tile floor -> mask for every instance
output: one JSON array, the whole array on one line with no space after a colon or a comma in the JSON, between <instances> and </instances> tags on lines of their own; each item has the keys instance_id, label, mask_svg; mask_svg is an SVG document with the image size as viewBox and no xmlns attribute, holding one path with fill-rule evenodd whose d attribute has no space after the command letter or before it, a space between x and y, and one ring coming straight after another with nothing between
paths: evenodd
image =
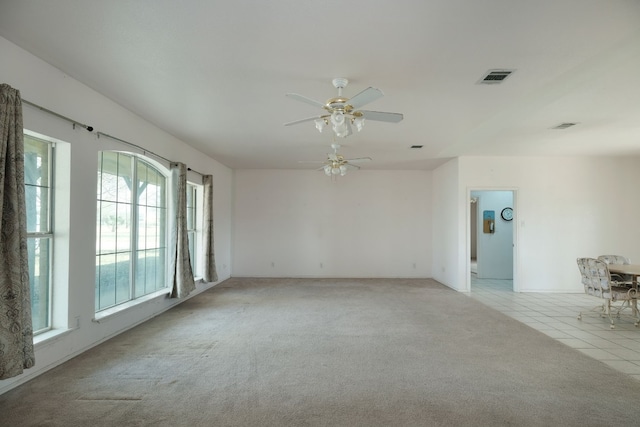
<instances>
[{"instance_id":1,"label":"tile floor","mask_svg":"<svg viewBox=\"0 0 640 427\"><path fill-rule=\"evenodd\" d=\"M516 293L512 292L512 280L476 279L472 273L470 295L469 296L547 335L640 381L640 327L635 327L631 317L624 315L615 320L616 325L615 329L610 329L608 318L601 318L595 311L589 314L583 314L599 304L598 299L582 294ZM577 316L582 309L583 319L578 321Z\"/></svg>"}]
</instances>

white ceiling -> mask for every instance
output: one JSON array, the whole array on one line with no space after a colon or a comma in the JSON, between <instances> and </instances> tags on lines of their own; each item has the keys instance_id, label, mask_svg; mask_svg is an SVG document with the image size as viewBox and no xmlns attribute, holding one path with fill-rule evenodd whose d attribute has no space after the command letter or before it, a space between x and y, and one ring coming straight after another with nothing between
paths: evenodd
<instances>
[{"instance_id":1,"label":"white ceiling","mask_svg":"<svg viewBox=\"0 0 640 427\"><path fill-rule=\"evenodd\" d=\"M337 93L330 80L338 76L351 80L344 94L349 97L370 86L380 88L386 96L367 105L366 109L404 113L404 120L398 124L367 121L364 130L340 141L345 157L373 157L364 169L432 169L452 157L463 155L640 155L640 1L634 0L326 0L318 3L306 0L236 0L232 1L116 0L0 0L0 35L51 64L175 136L233 168L313 168L299 160L323 160L333 140L329 132L318 134L312 122L284 128L283 123L320 114L320 109L285 97L291 91L323 102ZM516 69L501 85L476 84L489 69ZM563 122L579 123L565 130L550 129ZM425 145L421 150L409 149L410 145Z\"/></svg>"}]
</instances>

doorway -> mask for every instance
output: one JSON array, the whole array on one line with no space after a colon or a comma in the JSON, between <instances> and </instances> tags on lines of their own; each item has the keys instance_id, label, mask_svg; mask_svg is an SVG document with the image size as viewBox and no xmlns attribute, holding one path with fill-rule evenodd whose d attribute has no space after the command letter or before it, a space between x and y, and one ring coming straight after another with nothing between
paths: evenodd
<instances>
[{"instance_id":1,"label":"doorway","mask_svg":"<svg viewBox=\"0 0 640 427\"><path fill-rule=\"evenodd\" d=\"M494 290L517 291L517 285L515 280L516 238L515 216L516 190L494 189L474 189L469 192L468 263L468 290L490 287Z\"/></svg>"}]
</instances>

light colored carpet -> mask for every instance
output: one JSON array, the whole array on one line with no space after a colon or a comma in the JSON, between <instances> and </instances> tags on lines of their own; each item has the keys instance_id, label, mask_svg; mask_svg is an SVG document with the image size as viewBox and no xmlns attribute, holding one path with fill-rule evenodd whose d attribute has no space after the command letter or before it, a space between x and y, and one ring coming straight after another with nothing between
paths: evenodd
<instances>
[{"instance_id":1,"label":"light colored carpet","mask_svg":"<svg viewBox=\"0 0 640 427\"><path fill-rule=\"evenodd\" d=\"M0 424L10 426L418 426L458 425L566 426L637 425L640 421L640 383L522 324L430 280L231 279L214 288L7 393L0 397Z\"/></svg>"}]
</instances>

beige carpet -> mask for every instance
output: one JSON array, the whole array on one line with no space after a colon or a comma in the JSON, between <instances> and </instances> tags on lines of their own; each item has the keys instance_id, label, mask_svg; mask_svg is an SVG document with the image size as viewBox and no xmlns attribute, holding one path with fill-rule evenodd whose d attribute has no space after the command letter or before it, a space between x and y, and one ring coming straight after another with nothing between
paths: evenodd
<instances>
[{"instance_id":1,"label":"beige carpet","mask_svg":"<svg viewBox=\"0 0 640 427\"><path fill-rule=\"evenodd\" d=\"M417 426L460 425L565 426L638 425L640 421L640 383L477 302L430 280L231 279L0 397L0 425L9 426Z\"/></svg>"}]
</instances>

